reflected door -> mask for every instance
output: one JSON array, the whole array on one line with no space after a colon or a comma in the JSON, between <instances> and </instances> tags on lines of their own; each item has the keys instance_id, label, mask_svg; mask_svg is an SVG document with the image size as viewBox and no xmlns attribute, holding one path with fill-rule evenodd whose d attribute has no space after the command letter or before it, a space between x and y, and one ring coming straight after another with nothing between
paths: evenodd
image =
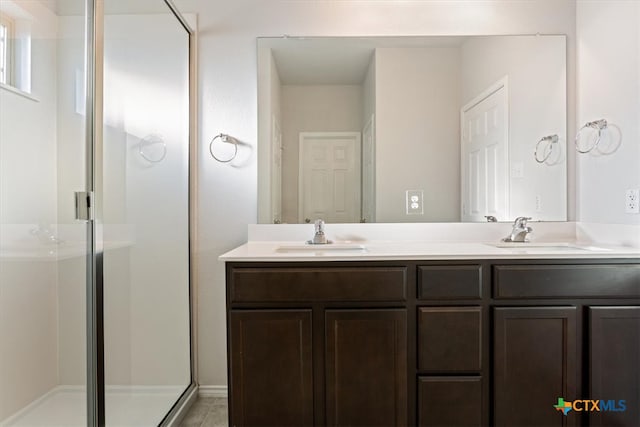
<instances>
[{"instance_id":1,"label":"reflected door","mask_svg":"<svg viewBox=\"0 0 640 427\"><path fill-rule=\"evenodd\" d=\"M462 175L462 221L484 221L486 216L491 215L502 221L509 218L508 203L508 126L507 85L506 80L496 84L463 108L461 113L462 123L461 163Z\"/></svg>"},{"instance_id":2,"label":"reflected door","mask_svg":"<svg viewBox=\"0 0 640 427\"><path fill-rule=\"evenodd\" d=\"M360 222L360 132L301 132L300 137L299 189L299 222L312 222L316 219L321 219L333 223L347 223Z\"/></svg>"}]
</instances>

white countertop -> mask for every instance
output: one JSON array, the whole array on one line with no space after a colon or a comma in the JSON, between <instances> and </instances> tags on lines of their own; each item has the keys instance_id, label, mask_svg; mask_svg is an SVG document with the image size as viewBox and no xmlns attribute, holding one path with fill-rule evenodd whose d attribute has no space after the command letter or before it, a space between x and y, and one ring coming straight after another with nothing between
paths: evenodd
<instances>
[{"instance_id":1,"label":"white countertop","mask_svg":"<svg viewBox=\"0 0 640 427\"><path fill-rule=\"evenodd\" d=\"M300 241L250 241L220 256L218 260L225 261L264 262L317 261L377 261L400 260L448 260L483 259L555 259L640 258L640 249L636 248L586 244L573 241L551 242L536 242L519 244L508 248L496 247L501 242L441 242L365 240L356 241L336 241L333 250L332 245L311 247ZM359 246L365 249L353 249Z\"/></svg>"}]
</instances>

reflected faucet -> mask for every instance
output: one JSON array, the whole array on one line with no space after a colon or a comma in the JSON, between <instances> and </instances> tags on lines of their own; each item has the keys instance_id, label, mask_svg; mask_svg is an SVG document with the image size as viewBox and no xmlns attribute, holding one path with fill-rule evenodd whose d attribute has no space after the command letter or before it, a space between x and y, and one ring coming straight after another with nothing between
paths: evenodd
<instances>
[{"instance_id":1,"label":"reflected faucet","mask_svg":"<svg viewBox=\"0 0 640 427\"><path fill-rule=\"evenodd\" d=\"M522 243L529 242L528 235L530 233L532 233L532 228L527 225L527 221L533 219L530 217L517 217L514 222L512 230L510 235L502 239L502 241L507 242L518 242Z\"/></svg>"},{"instance_id":2,"label":"reflected faucet","mask_svg":"<svg viewBox=\"0 0 640 427\"><path fill-rule=\"evenodd\" d=\"M325 222L321 219L317 219L314 224L315 231L314 236L312 240L307 241L308 244L328 244L332 242L326 238L324 231Z\"/></svg>"},{"instance_id":3,"label":"reflected faucet","mask_svg":"<svg viewBox=\"0 0 640 427\"><path fill-rule=\"evenodd\" d=\"M34 236L43 244L48 244L59 245L64 242L62 239L58 238L50 228L49 225L44 224L40 223L37 228L30 229L30 234Z\"/></svg>"}]
</instances>

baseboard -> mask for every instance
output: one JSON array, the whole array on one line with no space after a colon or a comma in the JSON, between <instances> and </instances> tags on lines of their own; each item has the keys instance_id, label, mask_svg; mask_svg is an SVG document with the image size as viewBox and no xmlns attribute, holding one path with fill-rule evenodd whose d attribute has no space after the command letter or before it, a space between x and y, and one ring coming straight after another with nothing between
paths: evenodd
<instances>
[{"instance_id":1,"label":"baseboard","mask_svg":"<svg viewBox=\"0 0 640 427\"><path fill-rule=\"evenodd\" d=\"M228 387L220 385L199 385L199 397L219 397L228 398Z\"/></svg>"}]
</instances>

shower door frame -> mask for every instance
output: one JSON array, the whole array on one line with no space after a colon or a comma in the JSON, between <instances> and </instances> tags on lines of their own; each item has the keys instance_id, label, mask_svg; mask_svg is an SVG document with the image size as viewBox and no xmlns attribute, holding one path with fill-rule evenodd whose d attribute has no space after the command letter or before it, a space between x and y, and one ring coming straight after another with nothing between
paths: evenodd
<instances>
[{"instance_id":1,"label":"shower door frame","mask_svg":"<svg viewBox=\"0 0 640 427\"><path fill-rule=\"evenodd\" d=\"M86 112L86 173L85 190L88 195L89 218L86 224L87 247L86 272L87 382L87 426L98 427L105 426L104 324L104 272L103 268L104 252L102 204L103 188L103 103L104 15L103 2L109 0L85 0L85 14ZM171 0L157 0L164 2L188 34L189 42L189 101L188 172L188 228L189 274L188 281L189 303L190 381L184 392L161 421L162 426L176 424L184 414L192 400L196 398L197 385L195 381L196 375L195 350L196 340L194 311L195 297L193 290L194 276L195 208L194 193L196 179L192 169L196 162L197 129L196 124L197 111L196 90L196 33Z\"/></svg>"}]
</instances>

